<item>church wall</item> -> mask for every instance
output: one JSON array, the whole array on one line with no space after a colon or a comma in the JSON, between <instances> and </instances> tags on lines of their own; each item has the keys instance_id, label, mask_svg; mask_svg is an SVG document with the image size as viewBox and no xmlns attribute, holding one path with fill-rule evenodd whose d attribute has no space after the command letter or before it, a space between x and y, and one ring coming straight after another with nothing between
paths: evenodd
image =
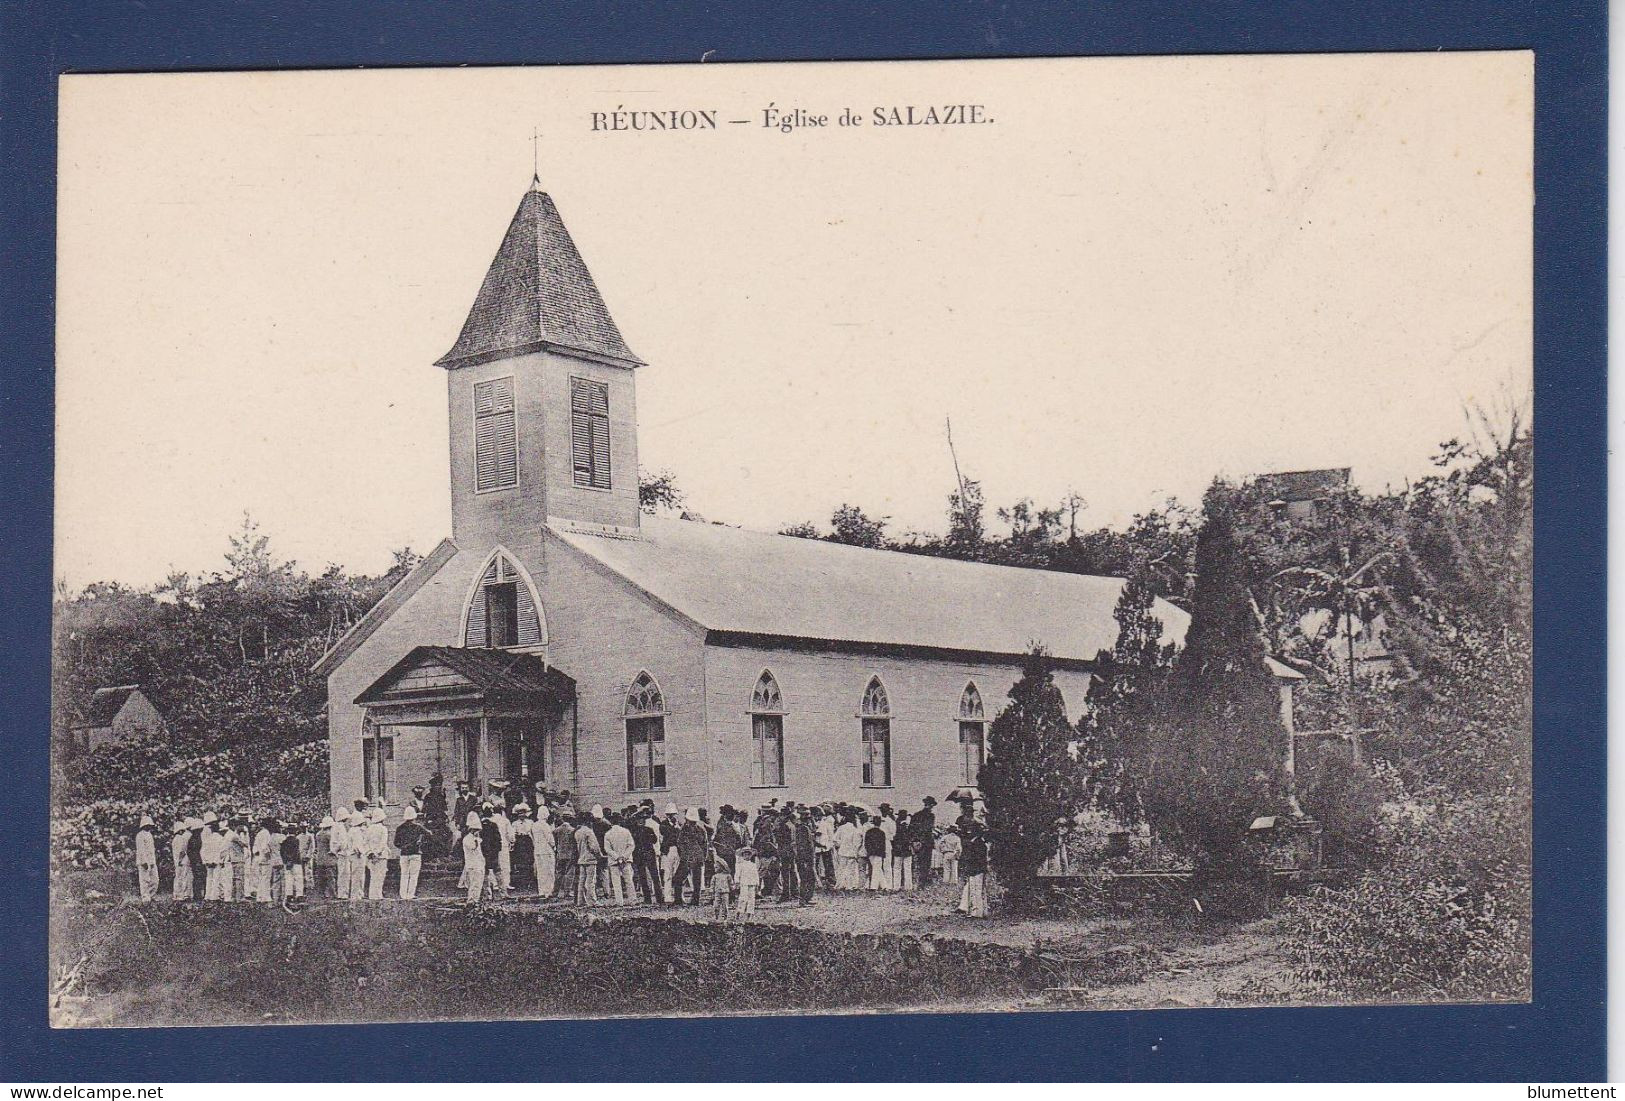
<instances>
[{"instance_id":1,"label":"church wall","mask_svg":"<svg viewBox=\"0 0 1625 1101\"><path fill-rule=\"evenodd\" d=\"M707 717L713 756L712 805L758 806L773 798L806 802L840 799L875 806L882 802L914 808L927 793L941 800L950 789L964 785L957 706L968 681L977 683L989 722L1001 710L1020 671L1020 664L811 652L798 650L710 646L706 648ZM784 700L785 786L763 787L753 785L753 739L749 712L752 689L764 668L773 671ZM859 713L862 694L873 675L881 676L891 703L892 784L888 789L861 785L862 740ZM1055 675L1073 722L1081 715L1089 681L1087 672L1061 670Z\"/></svg>"},{"instance_id":2,"label":"church wall","mask_svg":"<svg viewBox=\"0 0 1625 1101\"><path fill-rule=\"evenodd\" d=\"M461 645L458 634L464 597L484 563L485 555L458 552L439 571L376 629L328 678L330 765L330 788L334 804L346 806L364 793L361 726L365 709L353 704L354 699L417 645ZM411 738L398 737L396 748L396 776L401 778L403 767L418 768L412 761L423 753ZM397 784L396 799L400 799L419 780L408 779L403 790Z\"/></svg>"},{"instance_id":3,"label":"church wall","mask_svg":"<svg viewBox=\"0 0 1625 1101\"><path fill-rule=\"evenodd\" d=\"M556 666L576 680L579 729L577 740L579 775L569 782L568 730L558 739L554 787L569 787L579 804L625 805L647 796L658 802L704 803L708 797L709 769L706 755L703 646L699 632L557 539L549 538L544 599L551 633L550 656ZM628 689L640 670L647 670L662 688L666 709L667 790L652 792L627 791L624 703Z\"/></svg>"}]
</instances>

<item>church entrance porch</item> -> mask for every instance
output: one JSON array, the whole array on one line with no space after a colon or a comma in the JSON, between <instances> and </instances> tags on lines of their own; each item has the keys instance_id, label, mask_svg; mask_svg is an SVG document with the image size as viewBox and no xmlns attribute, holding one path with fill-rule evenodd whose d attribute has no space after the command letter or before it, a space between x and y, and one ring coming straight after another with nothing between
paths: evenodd
<instances>
[{"instance_id":1,"label":"church entrance porch","mask_svg":"<svg viewBox=\"0 0 1625 1101\"><path fill-rule=\"evenodd\" d=\"M354 700L365 709L362 737L365 797L388 804L407 803L415 786L427 786L432 775L441 774L449 790L460 781L483 793L493 781L522 786L530 802L535 784L572 787L576 772L576 697L574 681L535 654L482 648L417 646Z\"/></svg>"}]
</instances>

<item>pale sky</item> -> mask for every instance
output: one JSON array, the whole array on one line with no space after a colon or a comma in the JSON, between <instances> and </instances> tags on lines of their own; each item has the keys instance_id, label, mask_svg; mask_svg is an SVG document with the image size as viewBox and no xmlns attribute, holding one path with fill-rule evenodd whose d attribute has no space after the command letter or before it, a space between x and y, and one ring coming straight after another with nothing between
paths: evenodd
<instances>
[{"instance_id":1,"label":"pale sky","mask_svg":"<svg viewBox=\"0 0 1625 1101\"><path fill-rule=\"evenodd\" d=\"M942 428L949 416L964 473L982 481L990 508L1027 495L1049 505L1074 489L1090 502L1082 523L1118 525L1173 494L1192 501L1213 476L1340 465L1371 490L1424 474L1436 444L1463 431L1463 403L1528 395L1531 377L1532 57L1525 53L612 67L63 77L61 94L56 576L150 584L172 569L211 571L247 509L283 555L316 572L330 562L377 572L401 544L425 551L450 531L444 375L432 362L450 347L531 174L531 129L541 130L540 170L630 347L651 364L638 373L642 465L673 470L693 509L709 518L769 531L852 502L904 529L940 531L954 475ZM834 126L843 106L982 103L990 125L900 128ZM716 108L717 131L592 133L593 110ZM829 128L785 134L759 126L767 104L829 114Z\"/></svg>"}]
</instances>

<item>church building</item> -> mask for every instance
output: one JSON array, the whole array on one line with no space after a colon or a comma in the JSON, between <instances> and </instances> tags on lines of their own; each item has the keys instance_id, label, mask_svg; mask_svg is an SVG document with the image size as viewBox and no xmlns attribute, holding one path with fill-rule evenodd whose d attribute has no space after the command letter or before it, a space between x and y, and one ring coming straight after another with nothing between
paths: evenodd
<instances>
[{"instance_id":1,"label":"church building","mask_svg":"<svg viewBox=\"0 0 1625 1101\"><path fill-rule=\"evenodd\" d=\"M455 343L442 359L448 402L453 531L317 663L327 680L332 794L336 806L363 796L395 806L438 771L448 782L500 778L572 791L579 802L757 806L771 799L911 806L976 782L988 731L1033 642L1051 651L1070 718L1082 712L1094 657L1116 641L1113 610L1124 580L954 561L641 514L638 490L637 377L647 364L627 346L551 197L533 185L516 211ZM1183 639L1188 613L1160 600L1156 608L1170 641Z\"/></svg>"}]
</instances>

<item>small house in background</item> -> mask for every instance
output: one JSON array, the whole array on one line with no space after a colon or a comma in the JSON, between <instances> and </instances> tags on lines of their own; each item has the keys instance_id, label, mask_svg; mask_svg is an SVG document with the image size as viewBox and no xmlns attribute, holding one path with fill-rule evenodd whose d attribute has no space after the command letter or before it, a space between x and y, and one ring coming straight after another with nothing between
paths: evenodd
<instances>
[{"instance_id":1,"label":"small house in background","mask_svg":"<svg viewBox=\"0 0 1625 1101\"><path fill-rule=\"evenodd\" d=\"M123 741L143 732L160 732L167 728L162 715L137 684L96 689L80 721L71 728L73 747L82 752L92 751L105 745Z\"/></svg>"},{"instance_id":2,"label":"small house in background","mask_svg":"<svg viewBox=\"0 0 1625 1101\"><path fill-rule=\"evenodd\" d=\"M1292 520L1313 520L1316 516L1320 502L1347 489L1350 482L1351 468L1331 468L1325 469L1283 472L1260 475L1256 480L1257 486L1263 491L1272 510Z\"/></svg>"}]
</instances>

